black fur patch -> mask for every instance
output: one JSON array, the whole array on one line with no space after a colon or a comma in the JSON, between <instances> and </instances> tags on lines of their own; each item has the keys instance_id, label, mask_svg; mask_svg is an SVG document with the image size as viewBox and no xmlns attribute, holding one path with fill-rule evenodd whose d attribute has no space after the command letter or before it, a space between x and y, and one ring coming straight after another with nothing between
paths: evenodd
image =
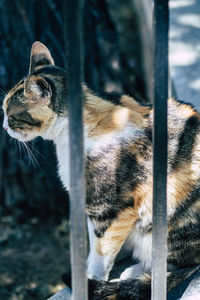
<instances>
[{"instance_id":1,"label":"black fur patch","mask_svg":"<svg viewBox=\"0 0 200 300\"><path fill-rule=\"evenodd\" d=\"M48 75L62 76L66 76L66 72L61 68L56 66L48 65L50 66L43 67L38 70L34 71L35 72L31 75L38 75L45 76L45 74Z\"/></svg>"},{"instance_id":2,"label":"black fur patch","mask_svg":"<svg viewBox=\"0 0 200 300\"><path fill-rule=\"evenodd\" d=\"M24 88L20 88L8 99L7 106L7 115L9 115L11 113L15 111L16 107L23 105L21 104L21 100L24 96Z\"/></svg>"},{"instance_id":3,"label":"black fur patch","mask_svg":"<svg viewBox=\"0 0 200 300\"><path fill-rule=\"evenodd\" d=\"M106 92L102 90L95 90L97 91L92 91L94 95L95 95L99 97L116 105L120 105L121 104L120 101L122 94L118 93L113 91L114 92Z\"/></svg>"},{"instance_id":4,"label":"black fur patch","mask_svg":"<svg viewBox=\"0 0 200 300\"><path fill-rule=\"evenodd\" d=\"M41 59L35 63L35 66L41 66L46 65L50 65L51 63L48 59L44 58Z\"/></svg>"},{"instance_id":5,"label":"black fur patch","mask_svg":"<svg viewBox=\"0 0 200 300\"><path fill-rule=\"evenodd\" d=\"M200 233L200 219L199 210L195 209L195 205L200 199L200 181L194 188L190 195L184 200L183 200L174 213L173 217L170 218L169 223L172 229L169 231L168 238L168 249L169 251L168 262L180 266L184 267L188 267L192 266L196 264L200 264L200 239L199 241Z\"/></svg>"},{"instance_id":6,"label":"black fur patch","mask_svg":"<svg viewBox=\"0 0 200 300\"><path fill-rule=\"evenodd\" d=\"M200 133L200 121L199 117L195 116L192 116L186 120L184 128L180 136L179 140L178 149L171 169L175 169L184 162L190 162L192 157L192 152L194 144L196 140L196 136Z\"/></svg>"},{"instance_id":7,"label":"black fur patch","mask_svg":"<svg viewBox=\"0 0 200 300\"><path fill-rule=\"evenodd\" d=\"M39 127L41 126L41 122L32 118L30 114L26 111L23 111L23 112L16 114L12 116L9 116L8 121L10 127L14 130L18 128L22 129L29 128L34 126L35 127Z\"/></svg>"},{"instance_id":8,"label":"black fur patch","mask_svg":"<svg viewBox=\"0 0 200 300\"><path fill-rule=\"evenodd\" d=\"M45 54L41 53L42 54L37 54L32 56L31 62L31 66L30 73L33 73L37 67L42 66L46 66L51 65L51 61L49 60Z\"/></svg>"},{"instance_id":9,"label":"black fur patch","mask_svg":"<svg viewBox=\"0 0 200 300\"><path fill-rule=\"evenodd\" d=\"M126 149L123 141L119 147L121 147L121 151L117 151L113 146L107 147L96 157L88 157L86 161L87 185L87 212L89 217L93 220L95 227L95 232L98 237L101 237L114 219L116 219L119 212L128 207L134 207L134 199L131 197L125 200L123 197L126 193L133 191L136 186L146 180L145 168L137 162L136 156L131 152ZM102 160L107 160L108 164L102 164ZM117 152L119 156L115 156ZM114 169L111 165L114 164Z\"/></svg>"}]
</instances>

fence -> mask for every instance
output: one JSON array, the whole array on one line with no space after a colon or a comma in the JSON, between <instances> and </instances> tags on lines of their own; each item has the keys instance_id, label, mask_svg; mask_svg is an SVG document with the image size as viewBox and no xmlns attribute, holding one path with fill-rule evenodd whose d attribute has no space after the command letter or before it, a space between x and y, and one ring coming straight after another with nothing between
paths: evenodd
<instances>
[{"instance_id":1,"label":"fence","mask_svg":"<svg viewBox=\"0 0 200 300\"><path fill-rule=\"evenodd\" d=\"M82 77L82 52L83 48L82 35L83 0L65 0L64 11L65 21L66 53L66 59L68 82L69 114L70 142L70 167L71 189L70 194L71 254L72 276L72 296L73 300L84 300L88 299L87 292L86 264L86 241L85 204L84 169L83 140L82 114L83 100L81 87ZM168 87L168 0L154 0L154 107L153 154L154 152L153 167L154 180L153 187L153 238L152 255L153 259L152 272L152 300L166 299L166 275L167 239L166 195L167 161L167 109Z\"/></svg>"}]
</instances>

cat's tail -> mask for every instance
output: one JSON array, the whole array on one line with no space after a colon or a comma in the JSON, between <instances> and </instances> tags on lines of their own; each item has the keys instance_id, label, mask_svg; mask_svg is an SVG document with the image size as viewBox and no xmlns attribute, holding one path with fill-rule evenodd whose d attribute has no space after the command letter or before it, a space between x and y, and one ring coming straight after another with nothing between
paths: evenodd
<instances>
[{"instance_id":1,"label":"cat's tail","mask_svg":"<svg viewBox=\"0 0 200 300\"><path fill-rule=\"evenodd\" d=\"M150 299L151 295L151 275L146 273L134 279L123 280L118 282L104 282L90 281L89 285L91 290L92 285L93 286L93 291L95 295L95 299L104 300L141 300ZM167 289L168 291L186 279L197 271L200 267L200 265L196 267L183 269L170 272L167 273Z\"/></svg>"}]
</instances>

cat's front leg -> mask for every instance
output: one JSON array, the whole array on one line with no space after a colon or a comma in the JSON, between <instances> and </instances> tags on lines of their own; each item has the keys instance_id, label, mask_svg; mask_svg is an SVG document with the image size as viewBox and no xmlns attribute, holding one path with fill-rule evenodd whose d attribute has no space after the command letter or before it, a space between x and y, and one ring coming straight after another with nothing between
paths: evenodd
<instances>
[{"instance_id":1,"label":"cat's front leg","mask_svg":"<svg viewBox=\"0 0 200 300\"><path fill-rule=\"evenodd\" d=\"M111 254L103 255L98 252L98 238L95 234L95 228L93 223L88 217L88 228L89 234L90 250L88 259L87 263L88 267L87 269L88 273L88 278L92 279L107 280L108 280L109 273L113 265L116 254Z\"/></svg>"},{"instance_id":2,"label":"cat's front leg","mask_svg":"<svg viewBox=\"0 0 200 300\"><path fill-rule=\"evenodd\" d=\"M133 208L129 208L123 211L117 216L103 233L100 237L95 234L95 222L92 222L88 217L88 224L90 243L90 253L88 259L88 277L91 278L104 280L108 280L109 274L111 270L114 263L115 258L120 250L122 246L129 234L133 226L135 218L135 214Z\"/></svg>"}]
</instances>

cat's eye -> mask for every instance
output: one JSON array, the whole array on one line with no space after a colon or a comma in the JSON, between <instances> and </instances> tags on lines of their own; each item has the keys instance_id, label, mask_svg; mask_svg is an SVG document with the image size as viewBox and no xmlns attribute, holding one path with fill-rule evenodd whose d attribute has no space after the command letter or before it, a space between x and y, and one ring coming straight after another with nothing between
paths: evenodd
<instances>
[{"instance_id":1,"label":"cat's eye","mask_svg":"<svg viewBox=\"0 0 200 300\"><path fill-rule=\"evenodd\" d=\"M11 116L8 118L8 122L11 127L16 127L16 129L19 125L19 123L24 124L25 124L31 127L35 126L37 127L41 125L41 123L39 121L35 120L32 121L31 119L30 121L21 117L17 116L13 116L15 115Z\"/></svg>"}]
</instances>

